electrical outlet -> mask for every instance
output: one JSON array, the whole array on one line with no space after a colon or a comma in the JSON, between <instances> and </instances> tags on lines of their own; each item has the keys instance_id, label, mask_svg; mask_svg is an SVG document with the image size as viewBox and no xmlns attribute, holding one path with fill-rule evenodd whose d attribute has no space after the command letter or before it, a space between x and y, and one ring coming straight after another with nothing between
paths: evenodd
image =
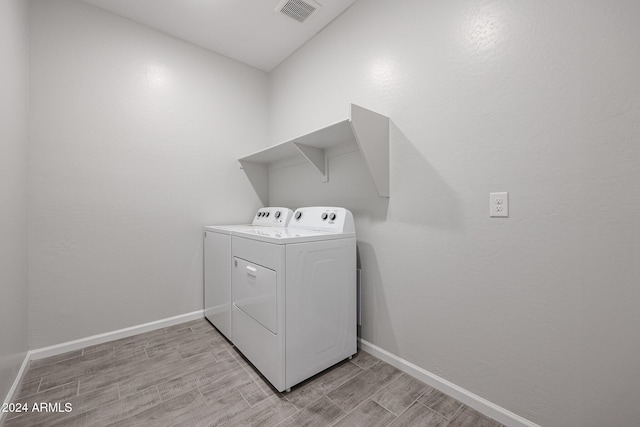
<instances>
[{"instance_id":1,"label":"electrical outlet","mask_svg":"<svg viewBox=\"0 0 640 427\"><path fill-rule=\"evenodd\" d=\"M509 209L508 192L497 192L495 193L490 193L490 217L509 217Z\"/></svg>"}]
</instances>

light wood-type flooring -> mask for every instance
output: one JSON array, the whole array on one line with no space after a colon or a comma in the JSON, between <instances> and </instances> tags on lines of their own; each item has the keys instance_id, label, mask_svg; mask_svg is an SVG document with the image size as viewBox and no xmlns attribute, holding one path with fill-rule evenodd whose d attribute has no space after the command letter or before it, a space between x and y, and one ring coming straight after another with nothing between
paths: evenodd
<instances>
[{"instance_id":1,"label":"light wood-type flooring","mask_svg":"<svg viewBox=\"0 0 640 427\"><path fill-rule=\"evenodd\" d=\"M32 361L14 401L28 406L29 412L5 414L5 427L26 426L219 426L364 426L500 427L499 423L484 416L454 399L432 388L361 350L352 360L342 362L295 387L288 393L278 393L257 372L206 320L197 320L39 360ZM34 404L49 403L54 412L31 412ZM65 412L65 404L70 404L71 412Z\"/></svg>"}]
</instances>

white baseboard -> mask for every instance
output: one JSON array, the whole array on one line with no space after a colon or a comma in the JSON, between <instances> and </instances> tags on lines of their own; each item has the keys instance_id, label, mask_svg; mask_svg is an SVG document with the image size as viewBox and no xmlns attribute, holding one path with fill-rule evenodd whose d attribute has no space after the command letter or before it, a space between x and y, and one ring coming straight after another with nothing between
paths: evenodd
<instances>
[{"instance_id":1,"label":"white baseboard","mask_svg":"<svg viewBox=\"0 0 640 427\"><path fill-rule=\"evenodd\" d=\"M36 360L56 355L94 345L123 338L158 329L198 319L203 318L204 314L203 310L199 310L192 312L135 326L92 336L59 344L30 351L30 360Z\"/></svg>"},{"instance_id":2,"label":"white baseboard","mask_svg":"<svg viewBox=\"0 0 640 427\"><path fill-rule=\"evenodd\" d=\"M379 347L372 344L363 339L358 339L360 348L413 377L435 388L501 423L511 427L540 427L540 426L434 374ZM204 317L203 309L192 312L135 326L92 336L35 350L28 351L14 382L4 402L9 404L18 388L31 360L36 360L95 345L186 322ZM4 414L0 413L0 426L2 423Z\"/></svg>"},{"instance_id":3,"label":"white baseboard","mask_svg":"<svg viewBox=\"0 0 640 427\"><path fill-rule=\"evenodd\" d=\"M21 383L23 377L27 370L30 360L31 353L29 350L25 355L25 357L14 381L4 401L4 404L8 404L12 402L12 400L18 389ZM0 426L3 425L4 420L6 413L0 411Z\"/></svg>"},{"instance_id":4,"label":"white baseboard","mask_svg":"<svg viewBox=\"0 0 640 427\"><path fill-rule=\"evenodd\" d=\"M30 361L44 358L83 348L85 347L119 339L162 328L190 321L199 319L204 317L204 310L199 310L192 312L135 326L88 337L35 350L30 350L26 353L25 358L17 375L15 380L6 397L4 403L10 403L17 392ZM4 413L0 412L0 425L2 425L4 420Z\"/></svg>"},{"instance_id":5,"label":"white baseboard","mask_svg":"<svg viewBox=\"0 0 640 427\"><path fill-rule=\"evenodd\" d=\"M514 427L540 427L540 426L491 402L436 375L381 348L370 343L363 339L359 339L359 345L361 349L367 352L413 377L442 392L456 399L470 407L482 413L507 426Z\"/></svg>"}]
</instances>

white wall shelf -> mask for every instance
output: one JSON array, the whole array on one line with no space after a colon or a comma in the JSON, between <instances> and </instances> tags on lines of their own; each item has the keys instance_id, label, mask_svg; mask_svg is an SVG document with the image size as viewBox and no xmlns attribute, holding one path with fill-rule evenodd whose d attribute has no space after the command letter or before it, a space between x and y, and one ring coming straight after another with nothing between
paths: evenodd
<instances>
[{"instance_id":1,"label":"white wall shelf","mask_svg":"<svg viewBox=\"0 0 640 427\"><path fill-rule=\"evenodd\" d=\"M328 181L327 170L326 150L355 141L374 180L379 196L384 197L389 197L389 118L351 103L350 117L320 129L282 143L270 147L239 159L240 164L254 188L260 199L265 206L269 206L269 165L278 161L291 158L300 158L309 162L318 172L323 181Z\"/></svg>"}]
</instances>

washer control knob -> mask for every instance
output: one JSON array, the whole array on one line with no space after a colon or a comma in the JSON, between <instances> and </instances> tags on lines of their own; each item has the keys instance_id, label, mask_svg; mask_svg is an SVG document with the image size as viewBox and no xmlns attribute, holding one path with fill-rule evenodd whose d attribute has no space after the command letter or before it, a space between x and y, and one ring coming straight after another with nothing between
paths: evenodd
<instances>
[{"instance_id":1,"label":"washer control knob","mask_svg":"<svg viewBox=\"0 0 640 427\"><path fill-rule=\"evenodd\" d=\"M327 219L328 218L328 214L327 213L323 213L321 216L321 217L323 221Z\"/></svg>"},{"instance_id":2,"label":"washer control knob","mask_svg":"<svg viewBox=\"0 0 640 427\"><path fill-rule=\"evenodd\" d=\"M262 217L263 213L264 212L259 211L258 213L258 217Z\"/></svg>"},{"instance_id":3,"label":"washer control knob","mask_svg":"<svg viewBox=\"0 0 640 427\"><path fill-rule=\"evenodd\" d=\"M329 219L332 221L336 219L336 215L335 213L331 213L329 216Z\"/></svg>"},{"instance_id":4,"label":"washer control knob","mask_svg":"<svg viewBox=\"0 0 640 427\"><path fill-rule=\"evenodd\" d=\"M280 211L276 211L276 213L274 215L276 219L280 218L281 214L281 212Z\"/></svg>"},{"instance_id":5,"label":"washer control knob","mask_svg":"<svg viewBox=\"0 0 640 427\"><path fill-rule=\"evenodd\" d=\"M265 216L268 217L269 217L270 213L271 212L266 212Z\"/></svg>"},{"instance_id":6,"label":"washer control knob","mask_svg":"<svg viewBox=\"0 0 640 427\"><path fill-rule=\"evenodd\" d=\"M302 216L302 212L298 211L297 213L296 211L295 218L296 220L300 220L300 219Z\"/></svg>"}]
</instances>

